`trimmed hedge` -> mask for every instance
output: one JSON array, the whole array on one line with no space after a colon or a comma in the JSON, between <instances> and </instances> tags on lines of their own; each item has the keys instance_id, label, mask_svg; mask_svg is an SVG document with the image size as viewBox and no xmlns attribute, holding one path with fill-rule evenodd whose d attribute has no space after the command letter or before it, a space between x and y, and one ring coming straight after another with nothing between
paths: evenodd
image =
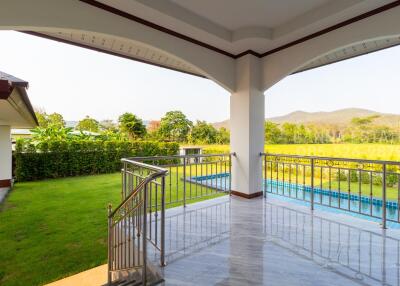
<instances>
[{"instance_id":1,"label":"trimmed hedge","mask_svg":"<svg viewBox=\"0 0 400 286\"><path fill-rule=\"evenodd\" d=\"M23 140L17 142L15 154L15 177L17 181L31 181L49 178L54 178L115 172L121 170L121 158L137 156L176 155L179 149L179 144L175 143L171 143L144 141L96 141L90 140L56 141L44 142L37 146L33 145L29 141Z\"/></svg>"}]
</instances>

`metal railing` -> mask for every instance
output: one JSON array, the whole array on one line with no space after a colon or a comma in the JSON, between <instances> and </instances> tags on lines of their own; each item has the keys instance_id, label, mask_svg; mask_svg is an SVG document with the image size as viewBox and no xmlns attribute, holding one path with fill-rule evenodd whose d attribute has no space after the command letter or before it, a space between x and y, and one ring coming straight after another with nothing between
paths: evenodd
<instances>
[{"instance_id":1,"label":"metal railing","mask_svg":"<svg viewBox=\"0 0 400 286\"><path fill-rule=\"evenodd\" d=\"M146 270L147 258L147 242L151 243L156 251L160 253L160 265L165 266L165 205L171 206L184 205L201 199L216 197L230 192L231 186L230 175L232 154L205 154L201 155L138 157L123 159L121 201L119 206L113 210L110 204L108 219L108 277L109 285L114 280L118 280L118 274L132 270L138 270L143 283L145 283L147 278Z\"/></svg>"},{"instance_id":2,"label":"metal railing","mask_svg":"<svg viewBox=\"0 0 400 286\"><path fill-rule=\"evenodd\" d=\"M111 284L115 280L120 279L119 274L130 275L134 275L136 279L141 279L142 284L146 286L147 274L147 241L151 242L161 253L161 264L164 264L165 225L160 225L161 233L159 236L156 234L152 236L149 230L154 223L156 230L158 221L151 221L151 211L161 215L160 223L165 222L165 177L168 171L165 169L128 159L123 159L122 180L122 202L113 210L111 205L109 205L108 225L108 283ZM151 195L153 191L160 196L159 204L152 202ZM132 277L122 277L131 281ZM132 270L137 271L132 274Z\"/></svg>"},{"instance_id":3,"label":"metal railing","mask_svg":"<svg viewBox=\"0 0 400 286\"><path fill-rule=\"evenodd\" d=\"M165 204L171 206L185 205L188 203L201 199L214 197L231 192L231 181L230 177L231 169L231 160L235 153L227 154L212 154L190 155L157 156L151 157L136 157L131 159L155 166L161 167L169 171L165 179Z\"/></svg>"},{"instance_id":4,"label":"metal railing","mask_svg":"<svg viewBox=\"0 0 400 286\"><path fill-rule=\"evenodd\" d=\"M264 179L263 186L264 195L270 193L309 202L312 210L316 204L344 210L381 219L382 227L386 228L387 221L400 222L400 214L399 210L400 200L400 162L375 160L324 157L261 153L263 157L263 175Z\"/></svg>"}]
</instances>

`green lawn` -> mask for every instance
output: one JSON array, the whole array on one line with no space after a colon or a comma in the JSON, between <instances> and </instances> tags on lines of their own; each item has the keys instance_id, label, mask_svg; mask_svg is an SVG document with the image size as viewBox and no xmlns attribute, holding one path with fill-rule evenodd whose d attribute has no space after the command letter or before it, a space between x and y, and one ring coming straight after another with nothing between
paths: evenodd
<instances>
[{"instance_id":1,"label":"green lawn","mask_svg":"<svg viewBox=\"0 0 400 286\"><path fill-rule=\"evenodd\" d=\"M121 190L121 177L118 173L110 174L58 179L24 183L18 183L0 207L0 285L4 286L19 285L42 285L102 264L106 263L107 251L107 206L109 202L115 206L120 202ZM182 168L171 169L171 177L166 180L166 190L167 202L182 198L183 185L181 180ZM192 185L193 196L197 187L198 194L210 194L212 190ZM178 182L178 191L169 192L171 178L171 188L175 190ZM166 207L172 207L182 203L174 203ZM203 199L194 199L189 202L199 201ZM220 196L221 193L207 197Z\"/></svg>"},{"instance_id":2,"label":"green lawn","mask_svg":"<svg viewBox=\"0 0 400 286\"><path fill-rule=\"evenodd\" d=\"M40 285L101 264L106 261L107 205L110 201L115 204L120 200L120 174L108 174L104 175L59 179L25 183L18 183L1 207L0 216L0 285Z\"/></svg>"}]
</instances>

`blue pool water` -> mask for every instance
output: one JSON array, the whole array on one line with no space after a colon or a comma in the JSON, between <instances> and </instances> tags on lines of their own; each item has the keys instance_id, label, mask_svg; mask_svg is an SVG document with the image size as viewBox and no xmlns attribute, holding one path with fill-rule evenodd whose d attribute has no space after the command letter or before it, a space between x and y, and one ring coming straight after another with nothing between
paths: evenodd
<instances>
[{"instance_id":1,"label":"blue pool water","mask_svg":"<svg viewBox=\"0 0 400 286\"><path fill-rule=\"evenodd\" d=\"M339 192L336 190L330 190L318 188L314 188L314 203L324 206L352 212L377 218L382 218L382 207L383 203L380 198L372 198L365 196L359 196L358 194L352 193L350 195L346 192ZM287 198L310 202L311 198L311 187L306 185L285 182L268 179L264 181L263 189L272 194L283 196ZM229 185L230 177L229 173L222 173L220 174L205 176L200 176L188 178L189 181L218 189L222 191L229 191ZM399 220L398 205L397 201L386 201L386 215L388 220L397 222Z\"/></svg>"}]
</instances>

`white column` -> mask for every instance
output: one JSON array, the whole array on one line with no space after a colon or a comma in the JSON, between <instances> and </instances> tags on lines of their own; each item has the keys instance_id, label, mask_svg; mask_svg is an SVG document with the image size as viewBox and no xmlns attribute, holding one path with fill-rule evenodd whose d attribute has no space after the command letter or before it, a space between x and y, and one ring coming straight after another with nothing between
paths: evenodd
<instances>
[{"instance_id":1,"label":"white column","mask_svg":"<svg viewBox=\"0 0 400 286\"><path fill-rule=\"evenodd\" d=\"M231 95L230 102L230 106L231 152L235 152L237 156L232 158L232 190L234 194L240 195L249 198L261 195L262 187L262 160L259 152L263 152L264 146L265 98L261 86L261 59L251 55L247 55L237 59L236 74L236 91Z\"/></svg>"},{"instance_id":2,"label":"white column","mask_svg":"<svg viewBox=\"0 0 400 286\"><path fill-rule=\"evenodd\" d=\"M11 137L10 133L11 129L9 126L0 125L0 187L9 187L11 182L12 176L12 150Z\"/></svg>"}]
</instances>

